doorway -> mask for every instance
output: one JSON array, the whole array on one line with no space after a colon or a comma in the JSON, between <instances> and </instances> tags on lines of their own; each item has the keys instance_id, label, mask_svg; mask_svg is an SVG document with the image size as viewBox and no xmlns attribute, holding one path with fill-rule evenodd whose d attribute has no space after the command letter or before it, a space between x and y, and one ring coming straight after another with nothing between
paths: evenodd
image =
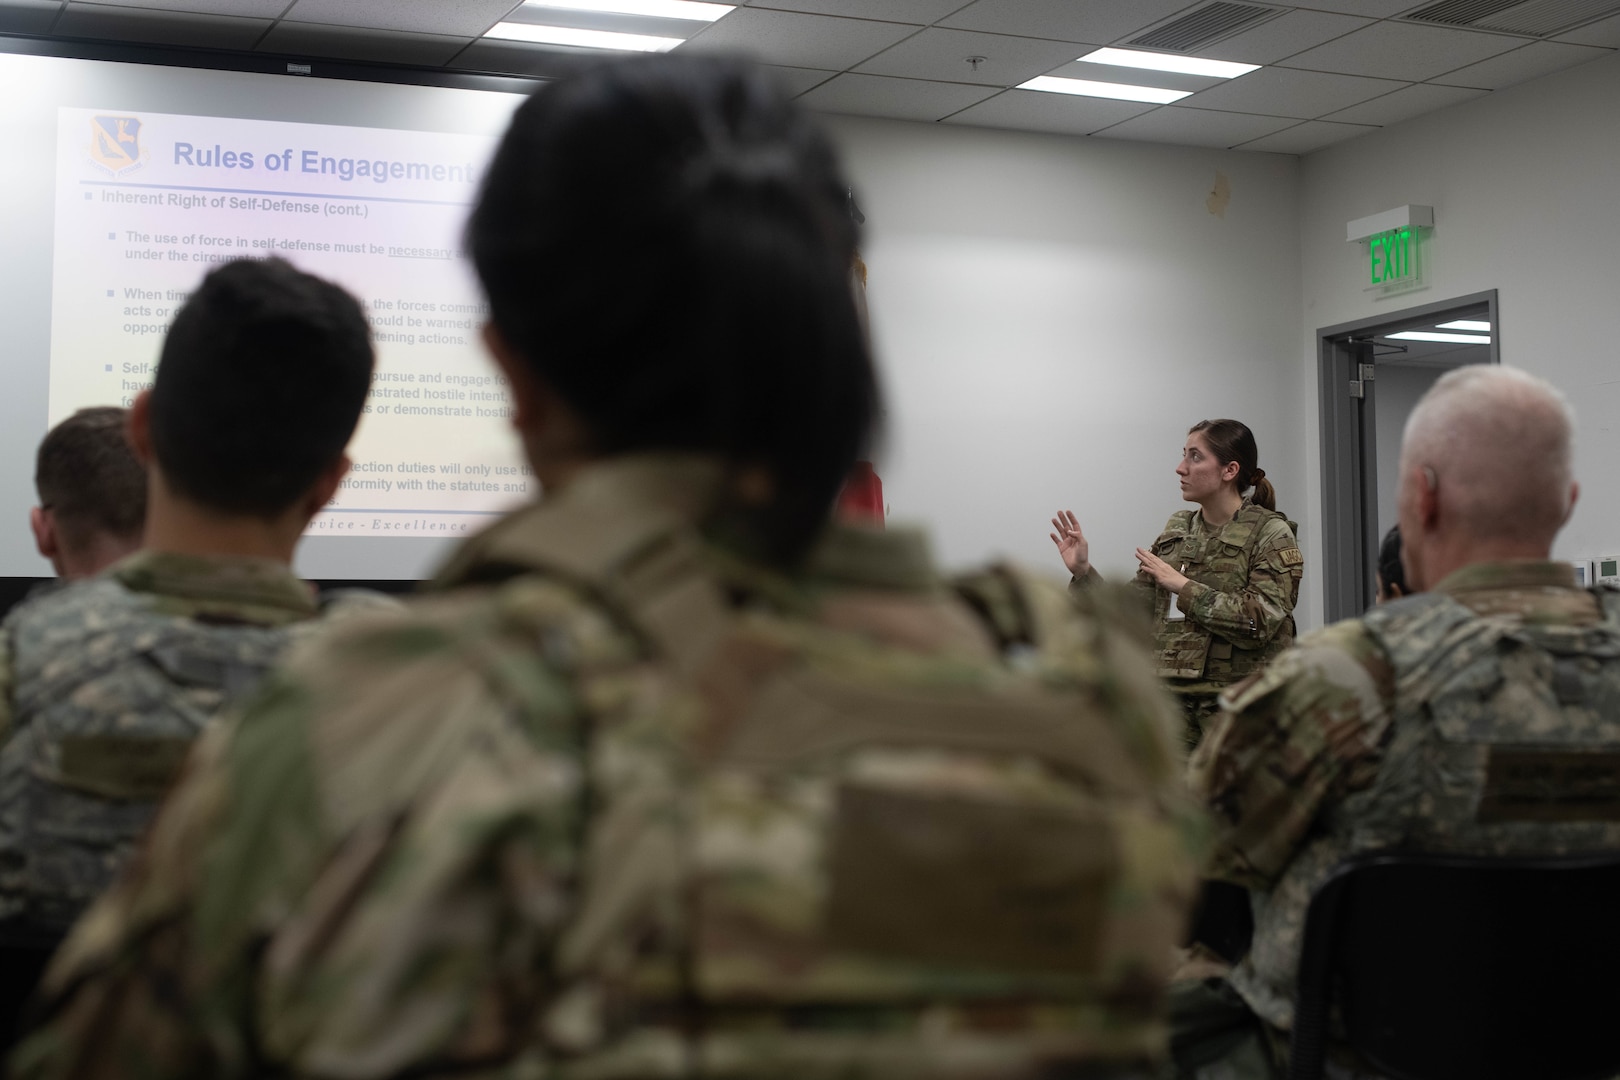
<instances>
[{"instance_id":1,"label":"doorway","mask_svg":"<svg viewBox=\"0 0 1620 1080\"><path fill-rule=\"evenodd\" d=\"M1374 596L1377 550L1384 532L1394 523L1400 437L1415 402L1443 373L1466 364L1499 363L1500 333L1496 290L1492 290L1318 330L1323 486L1324 615L1328 623L1359 615L1371 605Z\"/></svg>"}]
</instances>

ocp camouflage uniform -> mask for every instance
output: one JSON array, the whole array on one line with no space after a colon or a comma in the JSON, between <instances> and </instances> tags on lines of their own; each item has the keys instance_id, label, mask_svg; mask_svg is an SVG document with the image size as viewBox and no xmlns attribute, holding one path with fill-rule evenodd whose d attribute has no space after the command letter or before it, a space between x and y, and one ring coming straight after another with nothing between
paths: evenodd
<instances>
[{"instance_id":1,"label":"ocp camouflage uniform","mask_svg":"<svg viewBox=\"0 0 1620 1080\"><path fill-rule=\"evenodd\" d=\"M1143 606L1150 609L1156 634L1158 673L1183 706L1183 739L1188 750L1196 747L1216 712L1219 691L1251 675L1294 642L1294 612L1304 563L1292 523L1281 514L1245 501L1231 521L1211 531L1197 508L1173 513L1151 551L1190 579L1178 596L1183 619L1170 620L1171 595L1142 570L1132 579Z\"/></svg>"},{"instance_id":2,"label":"ocp camouflage uniform","mask_svg":"<svg viewBox=\"0 0 1620 1080\"><path fill-rule=\"evenodd\" d=\"M1620 592L1579 590L1567 563L1513 562L1469 566L1450 575L1431 592L1379 607L1367 615L1314 632L1255 677L1224 695L1225 711L1191 761L1192 786L1217 815L1219 835L1212 873L1252 890L1256 927L1251 953L1228 977L1249 1007L1278 1033L1290 1028L1304 917L1311 896L1336 865L1355 852L1394 848L1433 852L1544 854L1614 850L1620 842Z\"/></svg>"},{"instance_id":3,"label":"ocp camouflage uniform","mask_svg":"<svg viewBox=\"0 0 1620 1080\"><path fill-rule=\"evenodd\" d=\"M224 703L252 688L284 648L293 629L320 613L313 591L273 560L137 553L93 580L54 589L19 605L0 627L0 725L10 735L0 752L0 937L17 944L54 943L95 895L105 888L151 817L197 733Z\"/></svg>"},{"instance_id":4,"label":"ocp camouflage uniform","mask_svg":"<svg viewBox=\"0 0 1620 1080\"><path fill-rule=\"evenodd\" d=\"M406 620L350 627L294 654L237 723L210 730L130 873L77 927L46 979L55 1019L13 1059L19 1077L335 1076L960 1078L1136 1075L1163 1051L1161 992L1203 849L1201 820L1185 799L1173 741L1174 717L1145 656L1075 610L1062 591L1003 569L945 589L915 533L832 530L804 576L787 578L726 553L694 528L721 489L721 471L700 459L633 457L598 466L466 545Z\"/></svg>"}]
</instances>

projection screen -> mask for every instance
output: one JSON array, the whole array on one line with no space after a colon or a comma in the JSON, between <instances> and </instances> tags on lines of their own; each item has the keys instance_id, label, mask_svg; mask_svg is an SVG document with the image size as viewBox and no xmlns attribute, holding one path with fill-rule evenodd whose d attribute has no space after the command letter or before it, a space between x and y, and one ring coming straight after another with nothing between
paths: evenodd
<instances>
[{"instance_id":1,"label":"projection screen","mask_svg":"<svg viewBox=\"0 0 1620 1080\"><path fill-rule=\"evenodd\" d=\"M0 577L45 576L50 568L35 552L26 523L35 448L48 427L82 406L129 403L150 382L168 320L209 267L234 258L276 255L340 283L361 299L371 323L379 361L366 413L349 451L355 466L302 543L296 569L308 578L405 579L425 577L453 543L536 492L512 434L507 389L478 342L485 309L462 244L461 227L496 138L522 95L512 92L211 70L0 52L0 232L7 244L0 270L0 325L5 326L0 422Z\"/></svg>"}]
</instances>

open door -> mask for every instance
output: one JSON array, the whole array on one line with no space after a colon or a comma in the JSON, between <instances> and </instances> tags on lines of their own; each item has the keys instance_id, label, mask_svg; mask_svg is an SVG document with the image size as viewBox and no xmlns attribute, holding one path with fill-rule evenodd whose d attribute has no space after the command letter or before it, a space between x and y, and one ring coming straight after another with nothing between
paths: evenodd
<instances>
[{"instance_id":1,"label":"open door","mask_svg":"<svg viewBox=\"0 0 1620 1080\"><path fill-rule=\"evenodd\" d=\"M1400 434L1414 403L1445 371L1470 363L1499 363L1500 331L1495 290L1318 330L1323 486L1323 574L1326 621L1332 622L1362 614L1374 601L1377 550L1384 531L1393 524Z\"/></svg>"}]
</instances>

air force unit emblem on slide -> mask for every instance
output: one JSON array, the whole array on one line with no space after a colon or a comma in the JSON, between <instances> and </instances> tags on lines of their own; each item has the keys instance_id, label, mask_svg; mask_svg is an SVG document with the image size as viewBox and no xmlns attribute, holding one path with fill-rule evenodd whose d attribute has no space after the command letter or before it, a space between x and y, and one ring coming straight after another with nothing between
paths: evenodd
<instances>
[{"instance_id":1,"label":"air force unit emblem on slide","mask_svg":"<svg viewBox=\"0 0 1620 1080\"><path fill-rule=\"evenodd\" d=\"M142 121L134 117L100 115L92 118L91 160L116 176L137 168L144 162L138 140Z\"/></svg>"}]
</instances>

